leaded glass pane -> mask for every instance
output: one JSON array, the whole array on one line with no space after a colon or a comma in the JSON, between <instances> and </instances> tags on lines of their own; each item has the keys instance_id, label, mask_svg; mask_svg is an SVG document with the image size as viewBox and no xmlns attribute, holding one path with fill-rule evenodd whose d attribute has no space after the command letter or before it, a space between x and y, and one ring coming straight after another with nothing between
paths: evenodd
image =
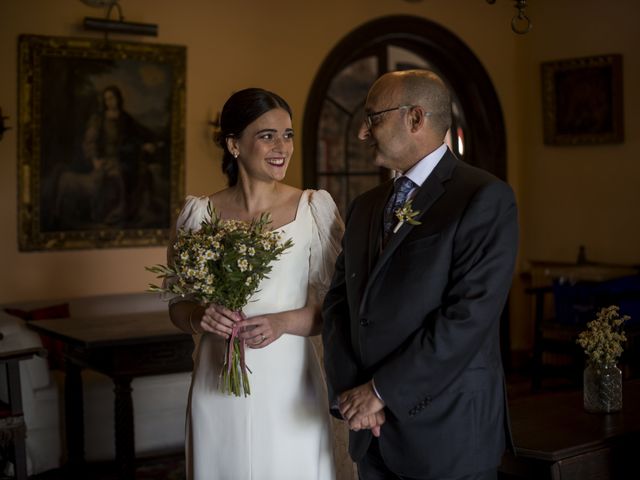
<instances>
[{"instance_id":1,"label":"leaded glass pane","mask_svg":"<svg viewBox=\"0 0 640 480\"><path fill-rule=\"evenodd\" d=\"M326 173L345 172L346 168L345 141L344 143L345 132L348 130L348 124L350 120L350 115L330 100L325 100L320 114L320 118L318 130L317 151L317 166L318 172Z\"/></svg>"},{"instance_id":2,"label":"leaded glass pane","mask_svg":"<svg viewBox=\"0 0 640 480\"><path fill-rule=\"evenodd\" d=\"M326 96L331 98L346 111L353 112L364 103L368 90L378 76L378 59L373 56L369 56L351 63L340 72L332 81Z\"/></svg>"}]
</instances>

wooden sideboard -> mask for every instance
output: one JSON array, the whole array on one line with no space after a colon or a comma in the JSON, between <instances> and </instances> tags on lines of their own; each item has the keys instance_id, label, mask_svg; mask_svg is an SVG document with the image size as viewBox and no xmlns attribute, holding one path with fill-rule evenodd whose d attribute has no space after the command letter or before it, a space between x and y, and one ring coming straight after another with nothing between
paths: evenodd
<instances>
[{"instance_id":1,"label":"wooden sideboard","mask_svg":"<svg viewBox=\"0 0 640 480\"><path fill-rule=\"evenodd\" d=\"M640 379L623 383L623 410L617 413L605 414L588 414L583 407L582 391L541 394L510 401L510 416L516 452L505 454L500 471L500 479L505 480L527 479L536 480L634 480L640 478L640 464L637 459L640 448Z\"/></svg>"}]
</instances>

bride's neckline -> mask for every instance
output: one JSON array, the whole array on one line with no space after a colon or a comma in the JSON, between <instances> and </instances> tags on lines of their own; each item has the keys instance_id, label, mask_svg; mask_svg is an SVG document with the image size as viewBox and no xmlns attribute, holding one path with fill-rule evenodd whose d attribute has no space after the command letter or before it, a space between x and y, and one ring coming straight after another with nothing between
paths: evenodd
<instances>
[{"instance_id":1,"label":"bride's neckline","mask_svg":"<svg viewBox=\"0 0 640 480\"><path fill-rule=\"evenodd\" d=\"M298 220L300 210L303 203L303 200L307 194L308 190L303 190L298 201L295 214L293 219L291 221L284 224L278 227L272 229L272 231L279 230L280 230L293 224Z\"/></svg>"},{"instance_id":2,"label":"bride's neckline","mask_svg":"<svg viewBox=\"0 0 640 480\"><path fill-rule=\"evenodd\" d=\"M295 214L292 220L284 224L269 230L272 231L280 230L293 224L298 220L301 207L303 203L303 199L308 195L308 190L304 189L300 195L297 205ZM207 196L206 198L209 205L211 206L212 210L216 208L215 207L211 199L211 196Z\"/></svg>"}]
</instances>

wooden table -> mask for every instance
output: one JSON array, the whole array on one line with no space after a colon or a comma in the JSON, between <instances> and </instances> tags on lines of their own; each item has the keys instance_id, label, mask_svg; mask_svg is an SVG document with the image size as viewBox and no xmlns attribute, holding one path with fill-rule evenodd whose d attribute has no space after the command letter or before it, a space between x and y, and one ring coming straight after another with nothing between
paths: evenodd
<instances>
[{"instance_id":1,"label":"wooden table","mask_svg":"<svg viewBox=\"0 0 640 480\"><path fill-rule=\"evenodd\" d=\"M623 411L610 414L591 414L584 411L582 391L536 395L516 400L510 403L510 412L516 455L506 454L500 469L501 478L507 479L600 480L640 479L638 455L640 451L640 379L623 383Z\"/></svg>"},{"instance_id":2,"label":"wooden table","mask_svg":"<svg viewBox=\"0 0 640 480\"><path fill-rule=\"evenodd\" d=\"M30 359L35 355L45 355L45 350L41 348L13 348L16 347L8 344L9 340L2 340L0 355L0 364L6 368L6 378L8 390L8 402L7 409L10 415L2 420L11 424L6 426L13 432L13 438L12 442L15 477L18 480L27 480L26 448L25 443L25 429L22 406L21 386L19 362Z\"/></svg>"},{"instance_id":3,"label":"wooden table","mask_svg":"<svg viewBox=\"0 0 640 480\"><path fill-rule=\"evenodd\" d=\"M171 322L167 312L152 312L99 317L79 317L28 322L29 326L41 334L60 340L64 343L65 365L65 421L68 457L66 468L70 476L84 479L84 441L83 396L81 373L82 368L89 368L109 376L115 384L115 442L116 460L120 480L135 479L135 439L131 382L134 377L191 371L193 367L192 360L193 342L191 336L178 330Z\"/></svg>"}]
</instances>

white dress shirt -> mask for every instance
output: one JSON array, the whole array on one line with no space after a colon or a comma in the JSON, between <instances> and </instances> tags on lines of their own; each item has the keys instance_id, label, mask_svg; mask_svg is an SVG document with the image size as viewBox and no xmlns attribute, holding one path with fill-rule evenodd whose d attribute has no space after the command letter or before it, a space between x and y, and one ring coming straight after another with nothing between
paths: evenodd
<instances>
[{"instance_id":1,"label":"white dress shirt","mask_svg":"<svg viewBox=\"0 0 640 480\"><path fill-rule=\"evenodd\" d=\"M416 188L421 186L426 180L442 158L448 149L447 145L444 142L442 145L419 161L403 175L414 182L417 186L409 194L408 198L411 199L415 194Z\"/></svg>"}]
</instances>

